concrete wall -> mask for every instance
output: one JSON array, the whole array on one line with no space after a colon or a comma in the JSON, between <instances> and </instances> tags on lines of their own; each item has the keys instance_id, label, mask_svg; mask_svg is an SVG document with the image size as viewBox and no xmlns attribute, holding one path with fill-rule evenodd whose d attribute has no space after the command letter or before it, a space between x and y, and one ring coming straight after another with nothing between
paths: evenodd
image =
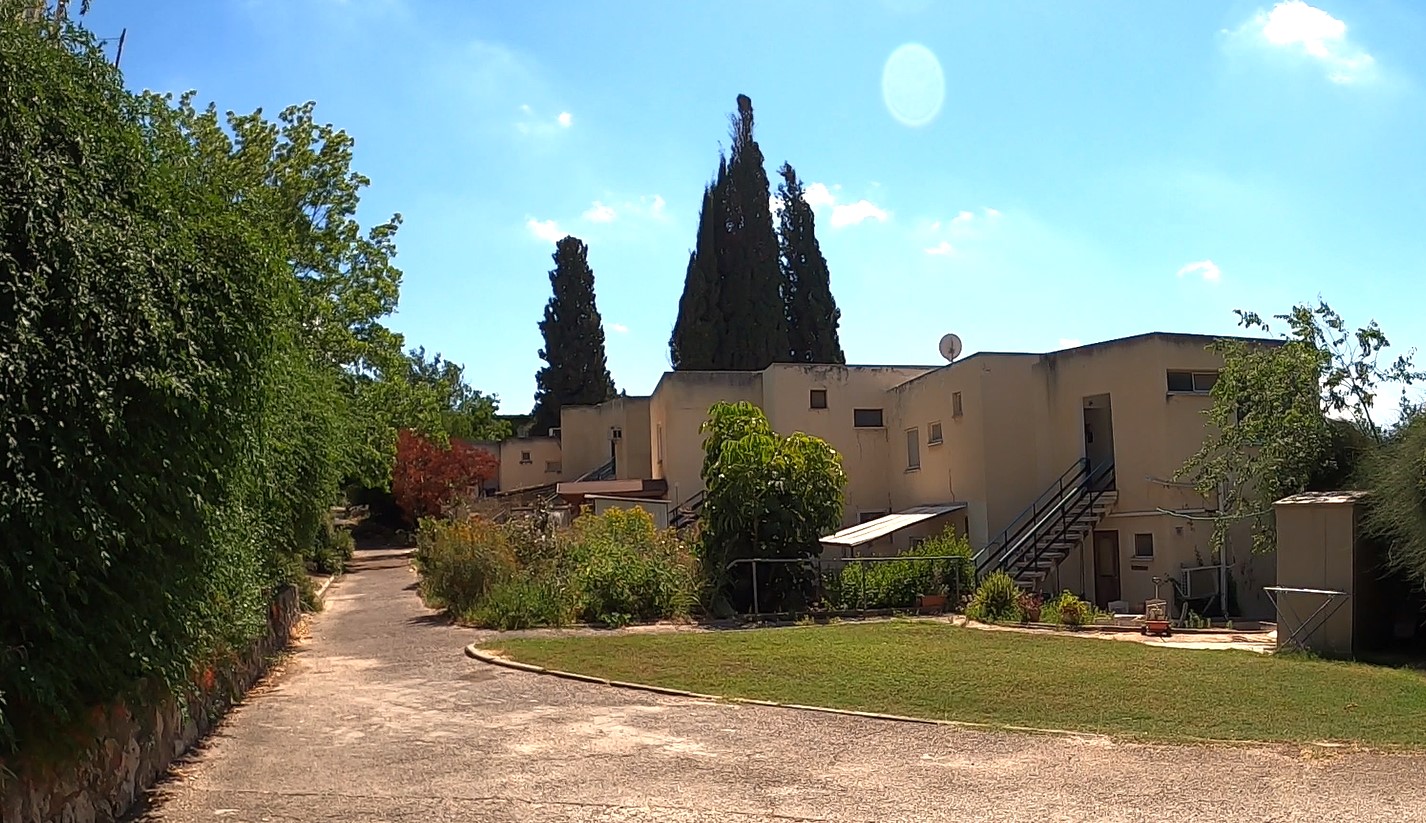
<instances>
[{"instance_id":1,"label":"concrete wall","mask_svg":"<svg viewBox=\"0 0 1426 823\"><path fill-rule=\"evenodd\" d=\"M676 504L702 490L701 469L703 459L702 440L699 428L706 421L709 408L718 401L747 401L761 405L763 393L763 372L702 372L684 371L665 373L649 400L651 451L654 461L653 478L667 480L669 498Z\"/></svg>"},{"instance_id":2,"label":"concrete wall","mask_svg":"<svg viewBox=\"0 0 1426 823\"><path fill-rule=\"evenodd\" d=\"M143 690L147 697L93 708L72 731L78 743L77 750L61 756L48 752L31 760L22 756L0 761L0 766L15 774L0 781L0 819L7 823L86 823L124 819L125 812L174 762L214 727L223 714L266 670L269 656L286 646L301 614L297 589L290 587L281 590L269 609L268 630L242 654L210 671L192 690L185 714L177 697L153 687Z\"/></svg>"},{"instance_id":3,"label":"concrete wall","mask_svg":"<svg viewBox=\"0 0 1426 823\"><path fill-rule=\"evenodd\" d=\"M564 478L561 444L558 439L547 437L510 438L500 443L499 489L504 492L555 483Z\"/></svg>"},{"instance_id":4,"label":"concrete wall","mask_svg":"<svg viewBox=\"0 0 1426 823\"><path fill-rule=\"evenodd\" d=\"M1283 587L1322 589L1354 593L1358 511L1354 502L1301 502L1301 498L1290 498L1274 505L1278 541L1277 560L1277 583ZM1334 615L1303 641L1312 650L1327 656L1351 656L1354 651L1353 604L1349 601L1335 611ZM1304 594L1284 594L1279 596L1278 633L1280 644L1323 602L1321 597Z\"/></svg>"},{"instance_id":5,"label":"concrete wall","mask_svg":"<svg viewBox=\"0 0 1426 823\"><path fill-rule=\"evenodd\" d=\"M652 447L649 397L619 397L594 406L568 406L561 409L561 441L566 480L572 480L607 463L612 455L616 458L616 479L648 479L653 477ZM615 428L622 433L618 440L611 439Z\"/></svg>"}]
</instances>

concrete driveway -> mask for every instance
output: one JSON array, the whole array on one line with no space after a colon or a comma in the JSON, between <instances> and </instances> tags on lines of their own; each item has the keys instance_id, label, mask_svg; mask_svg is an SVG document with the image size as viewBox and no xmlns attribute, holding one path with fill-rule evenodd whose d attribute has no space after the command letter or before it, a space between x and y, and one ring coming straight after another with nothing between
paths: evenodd
<instances>
[{"instance_id":1,"label":"concrete driveway","mask_svg":"<svg viewBox=\"0 0 1426 823\"><path fill-rule=\"evenodd\" d=\"M419 604L405 555L390 551L366 551L328 594L328 609L311 621L310 634L280 674L237 709L193 760L181 766L138 819L156 821L869 821L983 820L1426 821L1426 758L1263 747L1166 747L1123 744L1092 737L1072 738L993 733L665 697L504 670L469 660L461 650L481 633L449 626Z\"/></svg>"}]
</instances>

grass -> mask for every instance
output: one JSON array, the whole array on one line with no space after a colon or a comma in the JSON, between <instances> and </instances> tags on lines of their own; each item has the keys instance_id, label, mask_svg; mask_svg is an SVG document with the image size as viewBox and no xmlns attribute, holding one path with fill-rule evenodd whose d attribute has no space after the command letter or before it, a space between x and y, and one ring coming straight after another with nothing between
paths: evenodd
<instances>
[{"instance_id":1,"label":"grass","mask_svg":"<svg viewBox=\"0 0 1426 823\"><path fill-rule=\"evenodd\" d=\"M528 638L491 641L512 659L552 668L705 693L939 719L1093 732L1154 740L1337 741L1389 747L1426 747L1426 676L1414 671L1238 651L1196 651L1156 648L1136 643L977 630L922 622L895 622L717 632Z\"/></svg>"}]
</instances>

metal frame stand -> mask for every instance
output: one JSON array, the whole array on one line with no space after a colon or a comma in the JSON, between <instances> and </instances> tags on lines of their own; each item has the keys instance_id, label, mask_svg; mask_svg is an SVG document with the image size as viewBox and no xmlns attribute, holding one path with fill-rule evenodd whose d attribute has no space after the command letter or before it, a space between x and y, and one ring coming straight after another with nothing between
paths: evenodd
<instances>
[{"instance_id":1,"label":"metal frame stand","mask_svg":"<svg viewBox=\"0 0 1426 823\"><path fill-rule=\"evenodd\" d=\"M1286 614L1296 622L1297 614L1291 607L1279 602L1279 598L1285 594L1303 594L1323 597L1322 603L1304 620L1299 622L1285 640L1281 635L1281 621L1279 621L1279 633L1278 642L1280 647L1293 646L1306 649L1305 641L1332 617L1350 597L1349 592L1332 590L1305 588L1272 586L1263 588L1277 611Z\"/></svg>"}]
</instances>

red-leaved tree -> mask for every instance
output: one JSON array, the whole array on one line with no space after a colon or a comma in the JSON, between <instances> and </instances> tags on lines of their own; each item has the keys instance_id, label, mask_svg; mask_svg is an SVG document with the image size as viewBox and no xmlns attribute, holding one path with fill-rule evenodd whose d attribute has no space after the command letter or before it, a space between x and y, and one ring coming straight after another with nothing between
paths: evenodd
<instances>
[{"instance_id":1,"label":"red-leaved tree","mask_svg":"<svg viewBox=\"0 0 1426 823\"><path fill-rule=\"evenodd\" d=\"M443 506L456 497L481 488L485 481L495 477L498 470L498 459L487 450L457 441L445 448L414 432L403 430L398 433L396 456L392 476L392 494L409 523L414 524L419 518L440 515Z\"/></svg>"}]
</instances>

